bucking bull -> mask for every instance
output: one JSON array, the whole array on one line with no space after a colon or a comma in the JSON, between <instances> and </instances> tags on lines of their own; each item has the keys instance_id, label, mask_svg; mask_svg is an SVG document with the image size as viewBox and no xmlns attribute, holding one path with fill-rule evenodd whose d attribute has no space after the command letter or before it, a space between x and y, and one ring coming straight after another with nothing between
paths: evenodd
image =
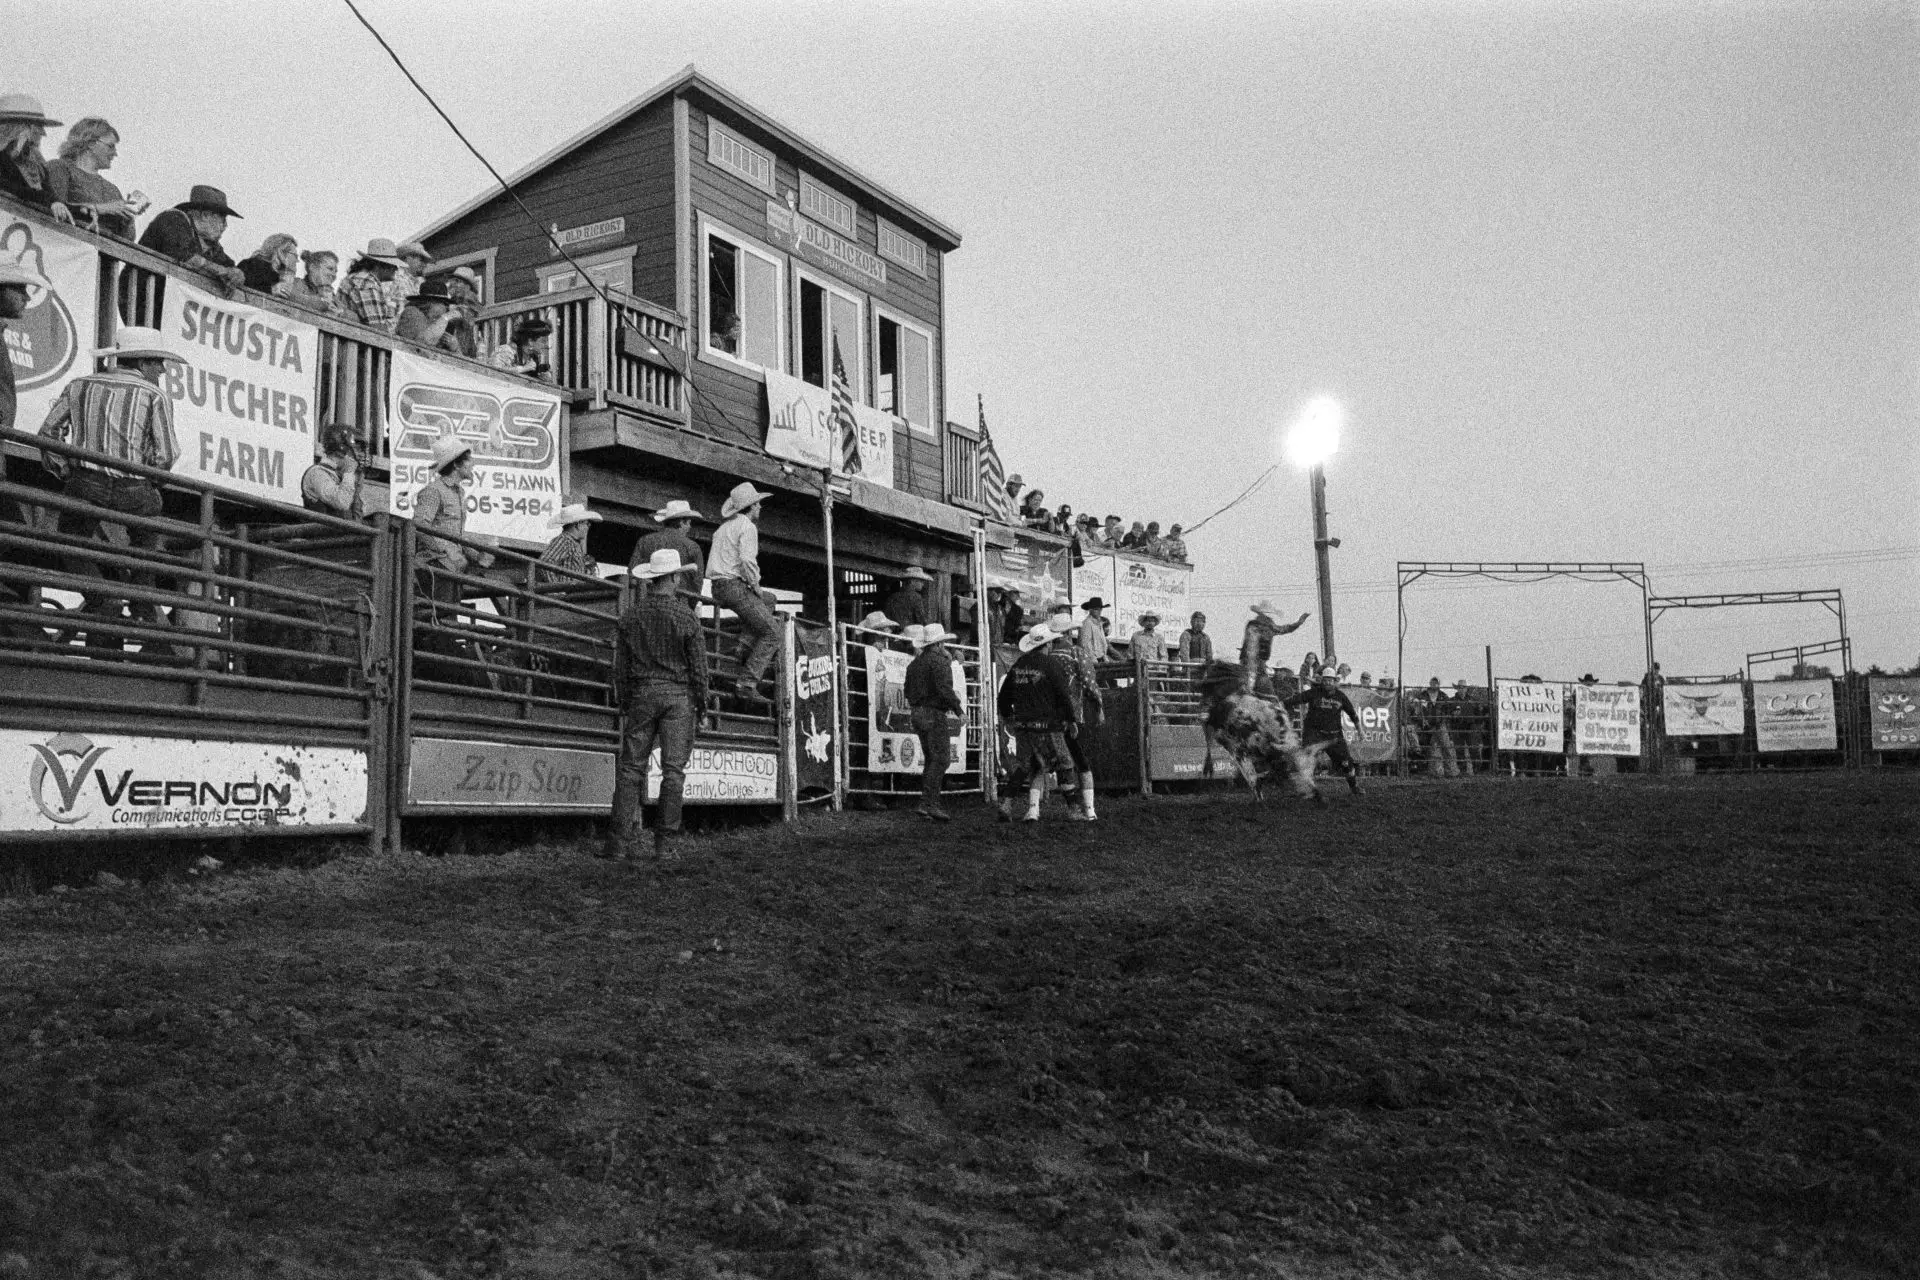
<instances>
[{"instance_id":1,"label":"bucking bull","mask_svg":"<svg viewBox=\"0 0 1920 1280\"><path fill-rule=\"evenodd\" d=\"M1213 777L1213 748L1217 745L1227 753L1238 775L1246 781L1256 801L1262 797L1263 783L1270 777L1281 777L1302 798L1317 795L1314 783L1315 756L1303 748L1299 733L1275 703L1241 690L1241 672L1234 664L1215 661L1200 674L1197 683L1208 746L1205 776Z\"/></svg>"}]
</instances>

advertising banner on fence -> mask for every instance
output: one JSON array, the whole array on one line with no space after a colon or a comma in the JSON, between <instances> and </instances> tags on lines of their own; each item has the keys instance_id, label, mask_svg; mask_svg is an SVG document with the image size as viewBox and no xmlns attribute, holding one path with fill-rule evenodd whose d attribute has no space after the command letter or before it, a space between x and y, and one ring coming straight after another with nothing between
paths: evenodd
<instances>
[{"instance_id":1,"label":"advertising banner on fence","mask_svg":"<svg viewBox=\"0 0 1920 1280\"><path fill-rule=\"evenodd\" d=\"M1892 677L1875 675L1868 678L1871 749L1877 751L1920 750L1920 676L1902 676Z\"/></svg>"},{"instance_id":2,"label":"advertising banner on fence","mask_svg":"<svg viewBox=\"0 0 1920 1280\"><path fill-rule=\"evenodd\" d=\"M830 391L777 372L767 371L768 425L765 448L769 454L815 469L830 467L838 474L844 474L840 448L835 432ZM853 407L861 455L860 478L877 485L893 488L894 462L894 433L891 415L856 403Z\"/></svg>"},{"instance_id":3,"label":"advertising banner on fence","mask_svg":"<svg viewBox=\"0 0 1920 1280\"><path fill-rule=\"evenodd\" d=\"M800 793L831 791L834 785L833 740L836 719L835 662L830 634L825 628L796 623L794 732L797 739L797 788Z\"/></svg>"},{"instance_id":4,"label":"advertising banner on fence","mask_svg":"<svg viewBox=\"0 0 1920 1280\"><path fill-rule=\"evenodd\" d=\"M419 805L470 807L505 807L584 811L607 811L614 781L615 757L608 752L466 740L444 740L416 737L410 746L408 802Z\"/></svg>"},{"instance_id":5,"label":"advertising banner on fence","mask_svg":"<svg viewBox=\"0 0 1920 1280\"><path fill-rule=\"evenodd\" d=\"M918 739L914 732L904 686L906 670L913 658L908 654L865 645L868 686L868 717L867 770L871 772L924 773ZM965 772L964 728L956 726L951 739L951 758L947 773L952 774ZM966 703L966 690L957 670L954 685L964 707Z\"/></svg>"},{"instance_id":6,"label":"advertising banner on fence","mask_svg":"<svg viewBox=\"0 0 1920 1280\"><path fill-rule=\"evenodd\" d=\"M1041 612L1070 595L1073 577L1069 547L1065 544L1015 533L1015 546L1003 548L989 545L985 550L985 580L988 587L1007 587L1018 591L1023 609Z\"/></svg>"},{"instance_id":7,"label":"advertising banner on fence","mask_svg":"<svg viewBox=\"0 0 1920 1280\"><path fill-rule=\"evenodd\" d=\"M1079 607L1088 599L1097 596L1107 604L1105 613L1110 625L1110 638L1118 639L1118 633L1112 627L1114 603L1117 595L1116 584L1120 561L1115 555L1084 555L1082 564L1071 568L1072 600L1076 610L1076 618L1084 616Z\"/></svg>"},{"instance_id":8,"label":"advertising banner on fence","mask_svg":"<svg viewBox=\"0 0 1920 1280\"><path fill-rule=\"evenodd\" d=\"M1664 733L1671 737L1738 736L1745 732L1745 690L1739 682L1716 684L1666 684L1663 697Z\"/></svg>"},{"instance_id":9,"label":"advertising banner on fence","mask_svg":"<svg viewBox=\"0 0 1920 1280\"><path fill-rule=\"evenodd\" d=\"M1353 703L1360 719L1359 732L1348 739L1350 753L1357 762L1365 764L1390 762L1394 757L1395 727L1393 718L1395 698L1393 690L1348 685L1342 688Z\"/></svg>"},{"instance_id":10,"label":"advertising banner on fence","mask_svg":"<svg viewBox=\"0 0 1920 1280\"><path fill-rule=\"evenodd\" d=\"M15 429L29 433L38 432L60 390L71 378L93 372L92 349L96 346L98 250L83 240L0 213L0 262L16 263L48 280L49 288L29 288L25 315L5 324L3 357L11 362L18 394Z\"/></svg>"},{"instance_id":11,"label":"advertising banner on fence","mask_svg":"<svg viewBox=\"0 0 1920 1280\"><path fill-rule=\"evenodd\" d=\"M1564 686L1557 682L1528 682L1498 679L1496 683L1497 717L1497 750L1561 753L1564 749Z\"/></svg>"},{"instance_id":12,"label":"advertising banner on fence","mask_svg":"<svg viewBox=\"0 0 1920 1280\"><path fill-rule=\"evenodd\" d=\"M349 748L128 736L115 734L0 730L0 832L44 835L71 832L235 831L268 827L342 826L363 823L369 799L366 752Z\"/></svg>"},{"instance_id":13,"label":"advertising banner on fence","mask_svg":"<svg viewBox=\"0 0 1920 1280\"><path fill-rule=\"evenodd\" d=\"M1116 560L1114 595L1108 615L1113 621L1111 636L1116 641L1126 640L1139 629L1138 616L1146 611L1158 614L1161 620L1157 631L1174 639L1185 629L1189 616L1188 595L1191 567L1122 557Z\"/></svg>"},{"instance_id":14,"label":"advertising banner on fence","mask_svg":"<svg viewBox=\"0 0 1920 1280\"><path fill-rule=\"evenodd\" d=\"M682 800L691 804L730 804L774 803L778 801L778 760L776 752L696 745L688 761ZM649 803L657 801L662 778L658 748L649 757L645 796Z\"/></svg>"},{"instance_id":15,"label":"advertising banner on fence","mask_svg":"<svg viewBox=\"0 0 1920 1280\"><path fill-rule=\"evenodd\" d=\"M429 360L404 350L393 351L388 406L388 430L392 469L389 509L391 514L411 518L413 495L430 481L433 444L444 435L456 435L473 449L475 477L467 487L467 535L488 535L524 544L543 545L556 533L547 523L562 503L560 458L562 418L559 396L489 376L484 371Z\"/></svg>"},{"instance_id":16,"label":"advertising banner on fence","mask_svg":"<svg viewBox=\"0 0 1920 1280\"><path fill-rule=\"evenodd\" d=\"M172 401L181 455L173 471L226 490L300 506L300 479L316 456L315 363L318 357L318 330L311 325L215 295L174 276L167 282L161 327L166 345L187 363L167 365L162 384Z\"/></svg>"},{"instance_id":17,"label":"advertising banner on fence","mask_svg":"<svg viewBox=\"0 0 1920 1280\"><path fill-rule=\"evenodd\" d=\"M1574 685L1575 753L1582 755L1637 756L1641 754L1640 693L1637 687Z\"/></svg>"},{"instance_id":18,"label":"advertising banner on fence","mask_svg":"<svg viewBox=\"0 0 1920 1280\"><path fill-rule=\"evenodd\" d=\"M1757 750L1764 752L1835 750L1837 745L1833 682L1825 679L1777 681L1753 684L1753 692Z\"/></svg>"}]
</instances>

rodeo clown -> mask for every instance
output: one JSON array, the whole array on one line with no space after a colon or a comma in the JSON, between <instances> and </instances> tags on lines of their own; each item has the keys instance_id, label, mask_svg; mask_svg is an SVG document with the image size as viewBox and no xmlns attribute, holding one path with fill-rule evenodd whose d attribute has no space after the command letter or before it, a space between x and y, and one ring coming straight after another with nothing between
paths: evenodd
<instances>
[{"instance_id":1,"label":"rodeo clown","mask_svg":"<svg viewBox=\"0 0 1920 1280\"><path fill-rule=\"evenodd\" d=\"M1359 793L1359 770L1350 753L1344 735L1342 716L1352 719L1358 731L1361 726L1355 707L1339 684L1335 661L1330 654L1314 684L1285 699L1281 705L1289 709L1305 705L1302 748L1316 763L1321 753L1345 775L1351 794ZM1324 807L1327 801L1315 785L1313 792L1315 803ZM1311 783L1310 767L1307 780Z\"/></svg>"}]
</instances>

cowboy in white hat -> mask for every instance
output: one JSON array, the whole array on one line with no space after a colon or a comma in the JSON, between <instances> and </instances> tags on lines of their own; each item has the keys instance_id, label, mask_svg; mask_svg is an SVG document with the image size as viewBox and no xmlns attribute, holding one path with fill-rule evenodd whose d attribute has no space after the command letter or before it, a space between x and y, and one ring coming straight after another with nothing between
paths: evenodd
<instances>
[{"instance_id":1,"label":"cowboy in white hat","mask_svg":"<svg viewBox=\"0 0 1920 1280\"><path fill-rule=\"evenodd\" d=\"M1277 607L1269 600L1264 599L1251 606L1254 616L1246 624L1240 656L1240 690L1271 698L1276 693L1269 668L1274 638L1297 630L1310 615L1303 612L1291 625L1277 622Z\"/></svg>"},{"instance_id":2,"label":"cowboy in white hat","mask_svg":"<svg viewBox=\"0 0 1920 1280\"><path fill-rule=\"evenodd\" d=\"M431 453L432 479L413 496L413 519L420 558L427 564L457 573L466 573L484 553L475 553L450 538L464 538L466 517L464 486L474 478L473 449L452 432L437 438ZM449 603L459 599L459 584L435 575L435 597Z\"/></svg>"},{"instance_id":3,"label":"cowboy in white hat","mask_svg":"<svg viewBox=\"0 0 1920 1280\"><path fill-rule=\"evenodd\" d=\"M638 856L644 788L650 754L659 747L662 775L654 833L654 854L662 860L674 860L672 842L681 830L685 772L706 703L709 675L704 639L699 623L677 589L690 569L672 547L658 549L632 572L643 588L632 599L619 625L613 674L615 701L623 716L622 741L613 800L613 825L604 856L627 860Z\"/></svg>"},{"instance_id":4,"label":"cowboy in white hat","mask_svg":"<svg viewBox=\"0 0 1920 1280\"><path fill-rule=\"evenodd\" d=\"M944 778L952 759L952 738L966 710L957 693L955 665L945 643L954 637L938 622L910 628L919 632L913 638L916 655L905 673L904 690L915 732L920 744L923 768L922 801L916 812L928 820L944 823L951 819L941 800Z\"/></svg>"},{"instance_id":5,"label":"cowboy in white hat","mask_svg":"<svg viewBox=\"0 0 1920 1280\"><path fill-rule=\"evenodd\" d=\"M576 498L561 507L549 520L549 527L560 530L549 542L539 558L543 567L538 574L541 584L554 584L577 580L571 576L597 577L597 561L587 552L586 541L590 524L603 520L600 513L589 510L584 500Z\"/></svg>"},{"instance_id":6,"label":"cowboy in white hat","mask_svg":"<svg viewBox=\"0 0 1920 1280\"><path fill-rule=\"evenodd\" d=\"M871 610L857 625L858 629L879 633L886 639L893 639L884 634L898 630L900 625L879 610Z\"/></svg>"},{"instance_id":7,"label":"cowboy in white hat","mask_svg":"<svg viewBox=\"0 0 1920 1280\"><path fill-rule=\"evenodd\" d=\"M7 350L4 336L7 321L22 319L25 315L33 292L50 288L49 282L36 271L20 262L0 257L0 353ZM0 428L16 429L17 393L12 359L0 359ZM4 462L0 462L0 477L4 477Z\"/></svg>"},{"instance_id":8,"label":"cowboy in white hat","mask_svg":"<svg viewBox=\"0 0 1920 1280\"><path fill-rule=\"evenodd\" d=\"M188 268L219 280L229 289L242 286L245 277L219 243L230 218L241 217L228 203L224 191L211 185L197 184L191 187L188 199L155 217L140 238L139 244Z\"/></svg>"},{"instance_id":9,"label":"cowboy in white hat","mask_svg":"<svg viewBox=\"0 0 1920 1280\"><path fill-rule=\"evenodd\" d=\"M772 496L743 481L732 489L722 508L723 522L714 534L709 570L714 601L735 614L741 625L737 654L745 676L734 690L747 700L771 703L771 686L762 687L779 647L777 618L770 593L762 591L756 526L762 501Z\"/></svg>"},{"instance_id":10,"label":"cowboy in white hat","mask_svg":"<svg viewBox=\"0 0 1920 1280\"><path fill-rule=\"evenodd\" d=\"M404 263L391 239L375 238L352 260L346 280L339 286L338 296L349 317L366 326L388 333L395 332L405 299L396 299L390 286Z\"/></svg>"},{"instance_id":11,"label":"cowboy in white hat","mask_svg":"<svg viewBox=\"0 0 1920 1280\"><path fill-rule=\"evenodd\" d=\"M1056 636L1053 653L1066 669L1079 704L1083 729L1096 727L1104 723L1104 709L1095 663L1080 646L1081 625L1073 621L1073 606L1062 600L1051 607L1046 623ZM1065 736L1065 744L1080 786L1081 808L1068 810L1069 820L1097 820L1094 774L1079 733ZM1090 604L1099 606L1103 603L1096 597Z\"/></svg>"},{"instance_id":12,"label":"cowboy in white hat","mask_svg":"<svg viewBox=\"0 0 1920 1280\"><path fill-rule=\"evenodd\" d=\"M434 257L420 242L405 242L396 246L395 253L401 261L401 265L388 285L388 291L395 297L397 305L404 308L408 300L418 293L425 280L426 273Z\"/></svg>"},{"instance_id":13,"label":"cowboy in white hat","mask_svg":"<svg viewBox=\"0 0 1920 1280\"><path fill-rule=\"evenodd\" d=\"M64 480L65 495L100 508L148 518L162 513L161 491L151 478L112 469L111 462L126 462L162 471L172 469L180 455L170 397L160 385L166 364L184 362L166 346L158 329L121 325L114 345L94 351L115 366L102 372L75 378L65 385L39 430L43 440L71 444L89 452L80 457L43 448L42 459L46 469ZM61 511L58 530L86 544L93 542L103 523L94 511ZM117 621L125 598L89 594L84 613ZM82 555L73 570L88 577L121 579L127 576L123 570L104 566ZM127 526L129 544L142 551L157 548L159 535L150 529ZM134 621L162 626L156 607L149 601L133 601ZM88 630L88 646L120 649L123 639ZM152 588L152 575L137 571L130 576L135 584Z\"/></svg>"},{"instance_id":14,"label":"cowboy in white hat","mask_svg":"<svg viewBox=\"0 0 1920 1280\"><path fill-rule=\"evenodd\" d=\"M1014 763L1007 776L1009 796L1023 788L1028 796L1024 821L1038 822L1041 799L1052 774L1067 778L1076 770L1066 735L1077 734L1081 719L1080 700L1062 660L1048 650L1062 634L1043 621L1033 627L1018 641L1022 656L1011 668L1001 686L996 702L1000 722L1010 730L1014 739ZM1001 820L1011 819L1010 800L1001 804Z\"/></svg>"},{"instance_id":15,"label":"cowboy in white hat","mask_svg":"<svg viewBox=\"0 0 1920 1280\"><path fill-rule=\"evenodd\" d=\"M629 560L629 568L635 567L649 558L657 550L670 547L678 552L683 563L690 566L687 581L697 587L704 576L704 554L690 534L699 512L684 499L674 499L652 513L652 519L661 528L640 538Z\"/></svg>"},{"instance_id":16,"label":"cowboy in white hat","mask_svg":"<svg viewBox=\"0 0 1920 1280\"><path fill-rule=\"evenodd\" d=\"M1138 629L1130 639L1129 650L1135 657L1144 656L1147 661L1165 663L1168 659L1169 649L1165 635L1157 631L1157 627L1161 619L1157 613L1149 611L1138 615Z\"/></svg>"},{"instance_id":17,"label":"cowboy in white hat","mask_svg":"<svg viewBox=\"0 0 1920 1280\"><path fill-rule=\"evenodd\" d=\"M1302 750L1315 758L1322 754L1344 775L1353 794L1359 793L1359 767L1352 757L1344 736L1343 717L1353 721L1357 732L1362 728L1356 708L1340 684L1339 669L1330 653L1318 674L1317 682L1284 699L1281 704L1286 708L1305 707L1302 731ZM1312 797L1322 808L1328 803L1315 786ZM1313 788L1312 771L1310 767L1306 772L1306 785Z\"/></svg>"},{"instance_id":18,"label":"cowboy in white hat","mask_svg":"<svg viewBox=\"0 0 1920 1280\"><path fill-rule=\"evenodd\" d=\"M924 624L934 620L935 612L926 592L926 584L933 581L932 577L919 565L910 565L900 577L898 588L890 594L882 610L901 625Z\"/></svg>"}]
</instances>

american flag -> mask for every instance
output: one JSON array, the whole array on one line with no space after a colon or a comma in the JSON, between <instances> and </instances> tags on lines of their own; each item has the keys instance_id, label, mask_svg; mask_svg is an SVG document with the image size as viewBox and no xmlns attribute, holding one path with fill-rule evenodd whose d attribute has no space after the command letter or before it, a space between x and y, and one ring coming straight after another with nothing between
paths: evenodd
<instances>
[{"instance_id":1,"label":"american flag","mask_svg":"<svg viewBox=\"0 0 1920 1280\"><path fill-rule=\"evenodd\" d=\"M1007 492L1005 472L992 440L984 413L983 396L979 401L978 429L980 438L977 450L981 498L992 517L1004 523L1015 523L1014 501Z\"/></svg>"},{"instance_id":2,"label":"american flag","mask_svg":"<svg viewBox=\"0 0 1920 1280\"><path fill-rule=\"evenodd\" d=\"M862 474L863 466L859 444L858 427L854 416L851 390L836 333L832 342L832 415L840 445L840 470L849 475Z\"/></svg>"}]
</instances>

